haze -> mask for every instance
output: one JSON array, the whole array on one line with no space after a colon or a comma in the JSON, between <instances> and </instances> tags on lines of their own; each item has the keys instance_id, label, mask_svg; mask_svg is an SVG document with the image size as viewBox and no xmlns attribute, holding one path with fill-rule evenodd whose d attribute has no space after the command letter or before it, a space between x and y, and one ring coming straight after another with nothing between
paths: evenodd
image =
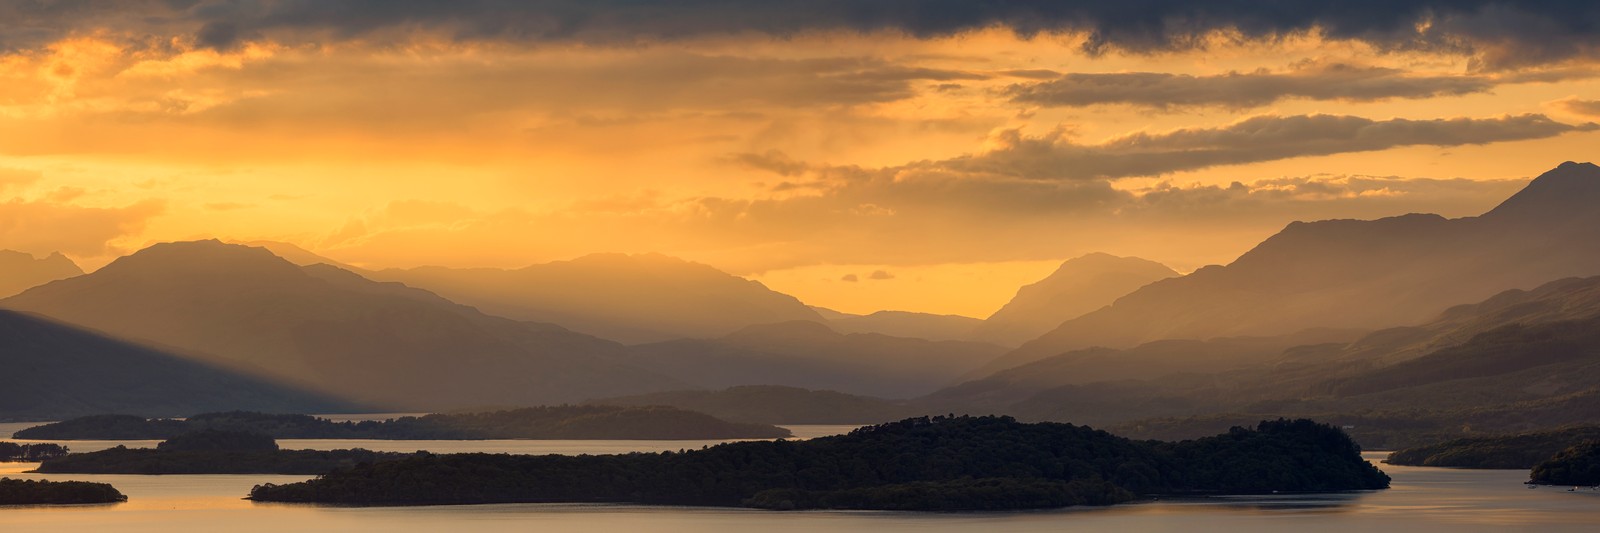
<instances>
[{"instance_id":1,"label":"haze","mask_svg":"<svg viewBox=\"0 0 1600 533\"><path fill-rule=\"evenodd\" d=\"M424 266L516 268L599 252L662 253L754 279L810 304L858 314L891 309L987 317L1022 284L1039 280L1067 259L1093 252L1147 258L1183 272L1230 261L1291 221L1434 213L1456 218L1485 211L1555 164L1589 152L1600 141L1596 41L1581 6L1522 13L1509 5L1401 2L1348 14L1342 6L1271 18L1229 4L1210 7L1158 3L1130 18L1106 8L971 7L933 14L881 5L693 2L669 14L627 2L473 2L427 7L385 4L113 2L7 3L0 13L0 187L0 247L42 256L59 250L88 270L156 242L203 239L286 242L350 265L375 270ZM1490 32L1481 21L1524 20Z\"/></svg>"}]
</instances>

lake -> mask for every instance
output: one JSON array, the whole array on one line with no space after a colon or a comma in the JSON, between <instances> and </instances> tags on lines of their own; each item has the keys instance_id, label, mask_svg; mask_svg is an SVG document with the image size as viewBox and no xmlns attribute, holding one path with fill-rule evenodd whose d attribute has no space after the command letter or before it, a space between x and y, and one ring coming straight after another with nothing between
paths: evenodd
<instances>
[{"instance_id":1,"label":"lake","mask_svg":"<svg viewBox=\"0 0 1600 533\"><path fill-rule=\"evenodd\" d=\"M136 532L299 531L625 531L711 532L910 531L929 533L948 531L1233 531L1237 532L1400 531L1595 531L1600 520L1600 492L1549 487L1531 490L1522 486L1527 472L1442 469L1378 465L1395 479L1390 490L1343 494L1234 497L1151 501L1110 507L999 513L790 512L618 505L515 504L396 508L356 508L254 503L240 499L254 484L296 482L309 476L243 475L167 476L28 474L30 463L0 463L0 476L26 479L79 480L111 483L131 498L125 503L108 505L0 508L0 531ZM283 440L284 448L360 447L396 451L546 453L611 453L699 448L710 441L453 441ZM848 431L849 426L790 426L797 436L812 437ZM106 442L67 441L78 452L107 446ZM0 424L1 436L33 424ZM1368 460L1379 461L1384 453L1368 452Z\"/></svg>"}]
</instances>

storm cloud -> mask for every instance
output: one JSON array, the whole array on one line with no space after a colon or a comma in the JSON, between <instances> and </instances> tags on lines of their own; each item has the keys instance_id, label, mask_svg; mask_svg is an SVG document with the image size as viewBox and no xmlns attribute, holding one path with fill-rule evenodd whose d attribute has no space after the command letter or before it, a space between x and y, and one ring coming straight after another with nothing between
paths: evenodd
<instances>
[{"instance_id":1,"label":"storm cloud","mask_svg":"<svg viewBox=\"0 0 1600 533\"><path fill-rule=\"evenodd\" d=\"M1000 26L1023 36L1058 32L1087 36L1083 47L1093 53L1117 50L1152 52L1205 48L1211 36L1222 34L1238 39L1262 41L1315 32L1333 39L1366 41L1385 49L1445 49L1476 54L1487 69L1551 63L1578 57L1594 57L1600 49L1600 3L1583 1L1393 0L1266 2L1244 0L1115 2L1028 0L973 2L958 0L883 0L879 1L687 0L668 4L622 0L465 0L447 1L401 0L214 0L158 1L70 0L10 3L0 8L0 19L9 21L0 35L0 48L31 48L69 35L109 29L152 47L166 46L168 36L184 36L205 47L226 48L253 39L318 42L358 39L376 41L421 31L456 40L621 44L747 34L788 37L816 31L899 32L923 39Z\"/></svg>"}]
</instances>

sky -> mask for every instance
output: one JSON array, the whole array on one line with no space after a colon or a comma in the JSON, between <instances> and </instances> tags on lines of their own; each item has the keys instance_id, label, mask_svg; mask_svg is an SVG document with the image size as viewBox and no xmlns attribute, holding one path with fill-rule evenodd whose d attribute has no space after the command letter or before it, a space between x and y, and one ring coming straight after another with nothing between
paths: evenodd
<instances>
[{"instance_id":1,"label":"sky","mask_svg":"<svg viewBox=\"0 0 1600 533\"><path fill-rule=\"evenodd\" d=\"M669 3L605 0L495 1L35 0L0 3L0 247L42 255L59 250L90 270L155 242L209 238L283 241L361 267L517 267L600 252L658 252L712 265L824 307L861 313L885 308L984 317L1066 259L1093 252L1144 257L1183 271L1229 262L1291 221L1433 213L1454 217L1480 214L1561 161L1594 161L1600 130L1600 3L1539 1L1059 2L689 0Z\"/></svg>"}]
</instances>

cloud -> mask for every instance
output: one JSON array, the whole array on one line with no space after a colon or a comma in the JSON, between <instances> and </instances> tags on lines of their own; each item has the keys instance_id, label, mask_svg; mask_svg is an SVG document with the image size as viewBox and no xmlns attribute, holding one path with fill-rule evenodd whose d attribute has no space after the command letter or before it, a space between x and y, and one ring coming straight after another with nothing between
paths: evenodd
<instances>
[{"instance_id":1,"label":"cloud","mask_svg":"<svg viewBox=\"0 0 1600 533\"><path fill-rule=\"evenodd\" d=\"M1188 128L1156 133L1136 133L1097 144L1077 144L1059 130L1039 137L1026 137L1018 130L1002 130L990 142L997 147L986 152L941 161L917 163L908 167L1027 179L1054 180L1090 180L1162 175L1167 173L1299 157L1373 151L1410 146L1458 146L1546 138L1570 132L1600 130L1600 125L1590 123L1571 125L1558 122L1538 113L1494 118L1396 119L1380 120L1340 115L1256 116L1223 126L1210 128Z\"/></svg>"},{"instance_id":2,"label":"cloud","mask_svg":"<svg viewBox=\"0 0 1600 533\"><path fill-rule=\"evenodd\" d=\"M841 281L854 283L859 281L858 275L851 273L853 274L846 274L840 278Z\"/></svg>"},{"instance_id":3,"label":"cloud","mask_svg":"<svg viewBox=\"0 0 1600 533\"><path fill-rule=\"evenodd\" d=\"M42 173L37 171L5 168L0 168L0 194L13 193L17 191L30 186L38 181L42 178Z\"/></svg>"},{"instance_id":4,"label":"cloud","mask_svg":"<svg viewBox=\"0 0 1600 533\"><path fill-rule=\"evenodd\" d=\"M14 199L0 204L0 248L42 253L54 251L81 257L97 257L125 252L111 242L142 232L148 220L163 213L166 205L162 200L145 200L123 207L107 208L74 206L41 201L26 201Z\"/></svg>"},{"instance_id":5,"label":"cloud","mask_svg":"<svg viewBox=\"0 0 1600 533\"><path fill-rule=\"evenodd\" d=\"M1148 72L1114 73L1072 73L1048 82L1011 85L1003 93L1016 103L1053 107L1080 107L1103 104L1122 104L1153 108L1215 106L1238 109L1267 105L1283 99L1294 98L1364 102L1398 98L1415 99L1488 92L1497 82L1488 76L1460 75L1420 76L1389 68L1329 64L1305 66L1284 72L1259 71L1205 76Z\"/></svg>"},{"instance_id":6,"label":"cloud","mask_svg":"<svg viewBox=\"0 0 1600 533\"><path fill-rule=\"evenodd\" d=\"M896 278L894 275L886 271L882 270L874 270L868 277L868 279L873 280L888 280Z\"/></svg>"},{"instance_id":7,"label":"cloud","mask_svg":"<svg viewBox=\"0 0 1600 533\"><path fill-rule=\"evenodd\" d=\"M1576 98L1569 98L1554 102L1566 111L1574 114L1595 117L1600 117L1600 100L1584 100Z\"/></svg>"},{"instance_id":8,"label":"cloud","mask_svg":"<svg viewBox=\"0 0 1600 533\"><path fill-rule=\"evenodd\" d=\"M785 38L816 31L897 32L923 39L995 27L1005 27L1024 37L1043 33L1084 35L1084 48L1094 53L1121 49L1140 53L1203 49L1219 35L1238 40L1267 42L1289 36L1316 33L1335 39L1369 42L1386 49L1440 49L1474 54L1489 68L1558 62L1577 57L1594 57L1600 48L1600 32L1594 32L1600 5L1582 1L1507 2L1488 0L1394 0L1383 2L1302 1L1286 7L1249 0L1117 2L1066 2L1051 0L996 2L952 2L936 0L886 0L882 1L688 0L664 5L626 0L460 0L445 2L420 0L323 2L306 0L134 0L119 2L89 0L78 2L9 2L0 8L0 19L9 21L0 35L0 48L32 48L68 35L113 30L150 49L168 47L175 36L207 47L228 48L250 40L319 43L342 41L397 42L419 32L454 41L547 42L618 45L724 36L757 35Z\"/></svg>"}]
</instances>

